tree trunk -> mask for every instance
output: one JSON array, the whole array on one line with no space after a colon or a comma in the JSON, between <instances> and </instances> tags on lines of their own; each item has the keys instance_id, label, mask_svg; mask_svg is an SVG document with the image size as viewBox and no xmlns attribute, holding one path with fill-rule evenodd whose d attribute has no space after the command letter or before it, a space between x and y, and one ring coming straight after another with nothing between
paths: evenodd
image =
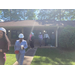
<instances>
[{"instance_id":1,"label":"tree trunk","mask_svg":"<svg viewBox=\"0 0 75 75\"><path fill-rule=\"evenodd\" d=\"M60 22L61 20L61 8L60 10Z\"/></svg>"},{"instance_id":2,"label":"tree trunk","mask_svg":"<svg viewBox=\"0 0 75 75\"><path fill-rule=\"evenodd\" d=\"M10 10L10 16L9 14L10 18L10 22L12 20L11 17L11 8Z\"/></svg>"}]
</instances>

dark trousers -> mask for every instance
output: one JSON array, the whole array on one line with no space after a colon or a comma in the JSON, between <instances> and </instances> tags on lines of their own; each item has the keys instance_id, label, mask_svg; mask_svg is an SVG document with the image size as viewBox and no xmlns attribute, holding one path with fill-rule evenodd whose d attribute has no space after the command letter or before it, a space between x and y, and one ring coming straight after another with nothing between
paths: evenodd
<instances>
[{"instance_id":1,"label":"dark trousers","mask_svg":"<svg viewBox=\"0 0 75 75\"><path fill-rule=\"evenodd\" d=\"M54 46L55 46L55 39L51 39L51 45Z\"/></svg>"},{"instance_id":2,"label":"dark trousers","mask_svg":"<svg viewBox=\"0 0 75 75\"><path fill-rule=\"evenodd\" d=\"M49 45L48 44L48 38L45 38L45 46Z\"/></svg>"},{"instance_id":3,"label":"dark trousers","mask_svg":"<svg viewBox=\"0 0 75 75\"><path fill-rule=\"evenodd\" d=\"M0 65L4 65L5 63L5 59L4 58L0 58Z\"/></svg>"},{"instance_id":4,"label":"dark trousers","mask_svg":"<svg viewBox=\"0 0 75 75\"><path fill-rule=\"evenodd\" d=\"M43 40L39 39L39 44L41 48L42 42L42 41Z\"/></svg>"},{"instance_id":5,"label":"dark trousers","mask_svg":"<svg viewBox=\"0 0 75 75\"><path fill-rule=\"evenodd\" d=\"M30 47L33 48L34 48L34 41L30 41Z\"/></svg>"},{"instance_id":6,"label":"dark trousers","mask_svg":"<svg viewBox=\"0 0 75 75\"><path fill-rule=\"evenodd\" d=\"M5 56L3 52L0 52L0 65L4 65L5 63L5 58L2 57L6 57Z\"/></svg>"}]
</instances>

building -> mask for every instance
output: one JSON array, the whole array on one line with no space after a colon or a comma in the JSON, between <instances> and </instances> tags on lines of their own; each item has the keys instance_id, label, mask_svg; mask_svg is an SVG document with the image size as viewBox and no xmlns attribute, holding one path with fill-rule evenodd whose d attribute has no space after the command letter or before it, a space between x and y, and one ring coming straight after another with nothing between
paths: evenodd
<instances>
[{"instance_id":1,"label":"building","mask_svg":"<svg viewBox=\"0 0 75 75\"><path fill-rule=\"evenodd\" d=\"M33 31L35 35L35 44L38 45L38 35L41 30L42 34L44 34L43 30L44 31L48 31L47 32L49 35L50 36L53 31L55 34L55 47L58 47L58 34L59 32L58 31L59 29L64 27L65 26L70 25L74 26L75 25L75 21L57 21L43 20L24 20L22 21L12 21L4 22L0 22L0 27L2 27L6 28L7 32L7 34L10 40L12 45L14 45L15 41L18 39L18 35L19 33L23 33L25 37L24 39L27 40L27 43L29 39L29 35L31 31ZM44 45L44 40L43 43Z\"/></svg>"}]
</instances>

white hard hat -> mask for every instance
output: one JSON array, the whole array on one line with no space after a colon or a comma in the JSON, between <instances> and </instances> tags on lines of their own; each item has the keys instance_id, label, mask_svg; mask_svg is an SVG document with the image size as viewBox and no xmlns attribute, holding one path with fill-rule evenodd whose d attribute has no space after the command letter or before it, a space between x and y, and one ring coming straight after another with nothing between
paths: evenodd
<instances>
[{"instance_id":1,"label":"white hard hat","mask_svg":"<svg viewBox=\"0 0 75 75\"><path fill-rule=\"evenodd\" d=\"M6 33L6 29L2 27L0 27L0 30Z\"/></svg>"},{"instance_id":2,"label":"white hard hat","mask_svg":"<svg viewBox=\"0 0 75 75\"><path fill-rule=\"evenodd\" d=\"M21 32L18 37L20 38L24 38L24 36Z\"/></svg>"}]
</instances>

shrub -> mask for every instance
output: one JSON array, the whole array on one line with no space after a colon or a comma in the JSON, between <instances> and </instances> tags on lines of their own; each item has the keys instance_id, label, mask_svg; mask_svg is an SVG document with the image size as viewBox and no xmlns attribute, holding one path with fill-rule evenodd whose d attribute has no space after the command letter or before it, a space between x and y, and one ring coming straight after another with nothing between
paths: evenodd
<instances>
[{"instance_id":1,"label":"shrub","mask_svg":"<svg viewBox=\"0 0 75 75\"><path fill-rule=\"evenodd\" d=\"M67 26L68 27L64 27L61 31L59 35L59 47L65 49L75 49L75 27Z\"/></svg>"}]
</instances>

